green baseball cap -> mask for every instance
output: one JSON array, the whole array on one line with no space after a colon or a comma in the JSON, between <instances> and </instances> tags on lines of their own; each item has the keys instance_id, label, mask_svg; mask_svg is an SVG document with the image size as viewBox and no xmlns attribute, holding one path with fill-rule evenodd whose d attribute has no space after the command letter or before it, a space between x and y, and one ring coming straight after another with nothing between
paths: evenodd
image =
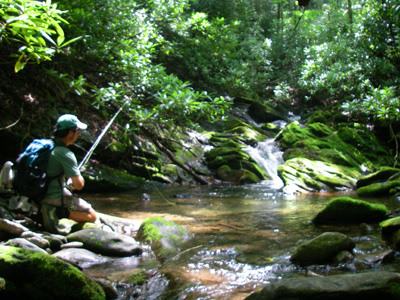
<instances>
[{"instance_id":1,"label":"green baseball cap","mask_svg":"<svg viewBox=\"0 0 400 300\"><path fill-rule=\"evenodd\" d=\"M77 127L79 129L84 130L87 128L87 124L81 122L75 115L70 114L67 114L60 116L57 121L57 130L63 130L65 129Z\"/></svg>"}]
</instances>

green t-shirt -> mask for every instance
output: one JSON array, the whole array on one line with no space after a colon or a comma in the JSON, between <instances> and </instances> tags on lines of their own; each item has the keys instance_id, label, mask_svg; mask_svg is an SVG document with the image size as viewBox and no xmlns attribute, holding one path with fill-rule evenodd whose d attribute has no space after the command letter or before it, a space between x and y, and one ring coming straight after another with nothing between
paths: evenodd
<instances>
[{"instance_id":1,"label":"green t-shirt","mask_svg":"<svg viewBox=\"0 0 400 300\"><path fill-rule=\"evenodd\" d=\"M47 175L50 177L54 177L63 174L62 178L62 182L65 182L65 178L68 178L81 175L75 155L71 150L67 148L63 142L55 138L55 147L50 155L48 162L47 171ZM61 197L61 193L62 189L59 182L58 177L57 177L50 182L48 190L46 194L45 199L53 199Z\"/></svg>"}]
</instances>

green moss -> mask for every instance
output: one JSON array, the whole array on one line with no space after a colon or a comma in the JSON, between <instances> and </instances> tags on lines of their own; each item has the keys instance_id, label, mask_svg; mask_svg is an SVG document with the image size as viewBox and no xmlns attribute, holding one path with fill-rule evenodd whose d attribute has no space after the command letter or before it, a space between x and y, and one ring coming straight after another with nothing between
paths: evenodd
<instances>
[{"instance_id":1,"label":"green moss","mask_svg":"<svg viewBox=\"0 0 400 300\"><path fill-rule=\"evenodd\" d=\"M332 130L326 125L322 123L316 122L317 123L312 123L308 125L309 130L310 128L311 133L318 137L324 137L329 136L332 134Z\"/></svg>"},{"instance_id":2,"label":"green moss","mask_svg":"<svg viewBox=\"0 0 400 300\"><path fill-rule=\"evenodd\" d=\"M364 197L386 196L389 196L391 190L397 188L395 187L400 187L400 180L395 180L393 181L389 181L380 183L376 183L365 186L358 189L357 190L358 195Z\"/></svg>"},{"instance_id":3,"label":"green moss","mask_svg":"<svg viewBox=\"0 0 400 300\"><path fill-rule=\"evenodd\" d=\"M149 242L152 242L160 240L163 237L159 230L157 226L152 223L157 222L161 223L166 226L173 226L177 225L174 222L163 219L165 218L159 217L152 217L147 219L140 225L143 229L142 236L146 238L144 239Z\"/></svg>"},{"instance_id":4,"label":"green moss","mask_svg":"<svg viewBox=\"0 0 400 300\"><path fill-rule=\"evenodd\" d=\"M91 299L96 300L105 299L105 294L100 286L71 264L67 263L62 260L40 252L33 252L19 248L0 246L0 259L2 267L0 271L0 276L5 278L8 286L9 282L16 286L21 294L27 299L64 299L66 294L70 299Z\"/></svg>"},{"instance_id":5,"label":"green moss","mask_svg":"<svg viewBox=\"0 0 400 300\"><path fill-rule=\"evenodd\" d=\"M149 275L143 270L135 270L134 273L130 274L129 276L125 278L125 282L129 284L139 285L143 285L147 280L149 277Z\"/></svg>"},{"instance_id":6,"label":"green moss","mask_svg":"<svg viewBox=\"0 0 400 300\"><path fill-rule=\"evenodd\" d=\"M319 224L344 221L349 222L372 222L379 221L385 218L386 215L389 211L385 205L379 204L372 204L368 202L347 197L339 197L331 200L317 215L314 219L314 223Z\"/></svg>"}]
</instances>

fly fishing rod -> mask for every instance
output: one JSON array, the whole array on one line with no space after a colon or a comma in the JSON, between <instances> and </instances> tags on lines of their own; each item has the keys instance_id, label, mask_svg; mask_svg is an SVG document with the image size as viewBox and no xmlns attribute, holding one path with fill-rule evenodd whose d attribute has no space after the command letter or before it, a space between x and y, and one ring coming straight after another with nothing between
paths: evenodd
<instances>
[{"instance_id":1,"label":"fly fishing rod","mask_svg":"<svg viewBox=\"0 0 400 300\"><path fill-rule=\"evenodd\" d=\"M93 144L80 163L78 167L80 169L79 170L83 171L85 166L89 160L95 149L98 145L100 141L107 131L123 108L128 104L129 100L129 98L119 109L114 115L113 117L106 126Z\"/></svg>"}]
</instances>

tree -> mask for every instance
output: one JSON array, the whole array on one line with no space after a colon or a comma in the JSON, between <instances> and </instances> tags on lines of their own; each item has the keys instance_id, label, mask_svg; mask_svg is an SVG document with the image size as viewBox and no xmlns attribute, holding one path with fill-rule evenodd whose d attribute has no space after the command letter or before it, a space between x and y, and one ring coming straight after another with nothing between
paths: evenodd
<instances>
[{"instance_id":1,"label":"tree","mask_svg":"<svg viewBox=\"0 0 400 300\"><path fill-rule=\"evenodd\" d=\"M2 0L0 3L0 20L1 24L0 35L0 42L8 44L13 48L20 48L11 55L17 58L14 69L18 72L30 61L40 63L41 61L50 60L54 53L76 40L76 38L65 43L65 36L60 23L67 23L61 16L64 12L57 9L57 5L51 3L51 0L44 1L26 0Z\"/></svg>"}]
</instances>

